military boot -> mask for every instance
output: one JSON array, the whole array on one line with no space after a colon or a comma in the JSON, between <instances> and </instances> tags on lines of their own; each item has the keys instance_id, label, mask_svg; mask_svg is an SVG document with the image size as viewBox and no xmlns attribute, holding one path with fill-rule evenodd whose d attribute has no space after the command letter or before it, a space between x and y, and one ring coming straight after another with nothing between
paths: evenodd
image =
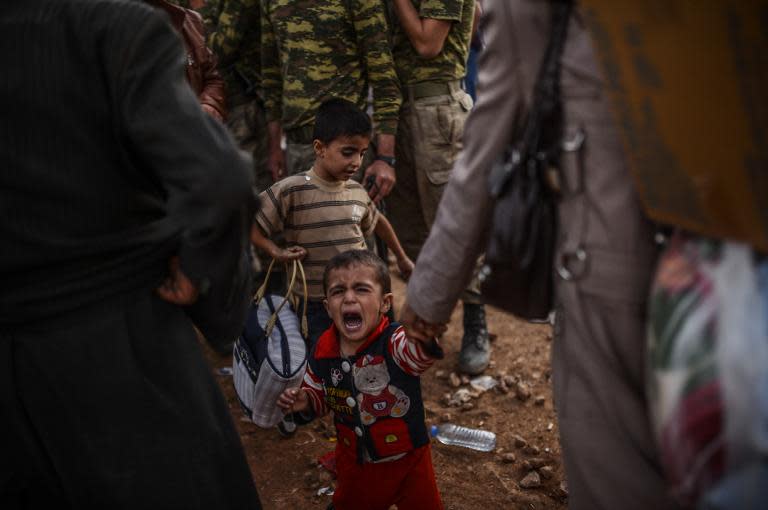
<instances>
[{"instance_id":1,"label":"military boot","mask_svg":"<svg viewBox=\"0 0 768 510\"><path fill-rule=\"evenodd\" d=\"M458 367L460 371L470 375L476 375L482 373L489 365L491 351L485 316L484 305L480 304L464 303L463 308L463 318L464 332L459 359Z\"/></svg>"}]
</instances>

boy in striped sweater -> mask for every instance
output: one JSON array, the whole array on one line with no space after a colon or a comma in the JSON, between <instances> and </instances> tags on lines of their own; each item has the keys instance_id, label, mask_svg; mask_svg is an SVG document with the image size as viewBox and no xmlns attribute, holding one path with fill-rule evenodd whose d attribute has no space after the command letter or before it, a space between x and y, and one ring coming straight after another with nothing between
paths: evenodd
<instances>
[{"instance_id":1,"label":"boy in striped sweater","mask_svg":"<svg viewBox=\"0 0 768 510\"><path fill-rule=\"evenodd\" d=\"M379 213L364 188L351 178L359 169L371 138L371 122L368 115L351 102L341 99L331 99L321 105L316 116L313 143L316 157L313 167L306 172L288 177L274 184L260 195L261 208L256 217L251 233L251 242L279 262L302 259L307 275L309 337L312 343L332 322L322 304L323 298L322 277L325 266L334 255L348 250L366 248L365 238L374 233L384 241L396 257L398 268L404 276L409 276L414 264L405 253L387 219ZM282 249L269 238L279 233L283 234L287 247Z\"/></svg>"},{"instance_id":2,"label":"boy in striped sweater","mask_svg":"<svg viewBox=\"0 0 768 510\"><path fill-rule=\"evenodd\" d=\"M286 411L321 416L332 410L337 433L336 460L338 485L333 498L333 507L337 510L368 508L388 508L394 503L402 510L435 510L443 508L437 488L431 458L419 377L443 353L434 339L422 341L407 338L403 326L390 322L386 315L392 305L391 283L387 266L374 254L365 250L352 250L333 257L324 271L323 284L326 296L324 303L334 324L321 335L313 350L301 388L288 389L279 398L278 405Z\"/></svg>"}]
</instances>

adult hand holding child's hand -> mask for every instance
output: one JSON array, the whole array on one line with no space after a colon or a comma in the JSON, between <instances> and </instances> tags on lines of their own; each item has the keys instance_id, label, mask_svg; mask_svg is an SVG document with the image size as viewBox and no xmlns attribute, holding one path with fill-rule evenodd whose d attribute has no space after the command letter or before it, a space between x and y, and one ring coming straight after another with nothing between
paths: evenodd
<instances>
[{"instance_id":1,"label":"adult hand holding child's hand","mask_svg":"<svg viewBox=\"0 0 768 510\"><path fill-rule=\"evenodd\" d=\"M407 337L411 340L417 341L426 344L430 344L437 337L443 334L447 328L447 324L434 324L426 321L417 315L406 301L402 308L399 321L405 329Z\"/></svg>"},{"instance_id":2,"label":"adult hand holding child's hand","mask_svg":"<svg viewBox=\"0 0 768 510\"><path fill-rule=\"evenodd\" d=\"M299 388L288 388L278 397L277 405L286 412L301 412L307 410L309 406L309 402L307 393Z\"/></svg>"}]
</instances>

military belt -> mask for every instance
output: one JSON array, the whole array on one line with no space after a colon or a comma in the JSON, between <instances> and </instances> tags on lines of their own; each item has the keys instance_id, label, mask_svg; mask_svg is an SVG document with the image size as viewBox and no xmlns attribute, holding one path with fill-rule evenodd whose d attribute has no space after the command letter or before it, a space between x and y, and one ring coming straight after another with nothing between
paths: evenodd
<instances>
[{"instance_id":1,"label":"military belt","mask_svg":"<svg viewBox=\"0 0 768 510\"><path fill-rule=\"evenodd\" d=\"M314 130L314 126L310 124L296 128L291 129L285 131L286 138L289 143L296 144L311 144L313 141Z\"/></svg>"},{"instance_id":2,"label":"military belt","mask_svg":"<svg viewBox=\"0 0 768 510\"><path fill-rule=\"evenodd\" d=\"M450 95L459 90L461 90L461 80L454 80L446 82L429 81L419 82L405 87L406 91L406 96L409 101L412 101L423 98L445 95Z\"/></svg>"}]
</instances>

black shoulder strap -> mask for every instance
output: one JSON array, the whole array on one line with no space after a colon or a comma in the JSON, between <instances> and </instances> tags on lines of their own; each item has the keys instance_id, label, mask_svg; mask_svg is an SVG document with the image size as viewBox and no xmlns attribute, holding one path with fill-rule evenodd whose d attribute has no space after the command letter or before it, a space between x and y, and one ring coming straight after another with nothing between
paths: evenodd
<instances>
[{"instance_id":1,"label":"black shoulder strap","mask_svg":"<svg viewBox=\"0 0 768 510\"><path fill-rule=\"evenodd\" d=\"M538 74L533 95L533 102L527 117L522 136L512 143L513 160L520 161L533 157L547 159L551 163L555 162L559 154L559 148L562 135L562 111L560 99L560 80L561 58L567 34L568 24L573 6L573 0L551 0L551 20L549 41ZM502 193L510 179L513 165L504 165L508 171L505 175L491 177L491 193L495 198Z\"/></svg>"}]
</instances>

